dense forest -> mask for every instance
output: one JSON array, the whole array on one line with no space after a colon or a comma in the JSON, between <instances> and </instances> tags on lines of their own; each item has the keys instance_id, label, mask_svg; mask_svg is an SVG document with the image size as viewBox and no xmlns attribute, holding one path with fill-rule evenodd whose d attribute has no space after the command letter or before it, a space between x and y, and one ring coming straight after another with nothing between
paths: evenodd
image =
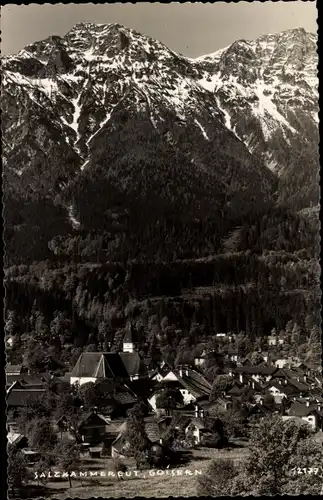
<instances>
[{"instance_id":1,"label":"dense forest","mask_svg":"<svg viewBox=\"0 0 323 500\"><path fill-rule=\"evenodd\" d=\"M7 312L6 335L15 337L14 349L8 350L8 359L14 362L23 362L39 371L48 369L69 370L82 350L120 349L126 325L131 320L140 340L140 349L147 356L155 352L164 358L172 351L169 362L173 363L187 342L194 347L213 338L214 334L223 332L244 333L252 342L265 337L274 329L278 332L284 331L287 324L297 324L300 345L308 341L314 326L320 326L320 306L317 226L305 218L276 208L256 220L245 222L222 241L216 254L188 259L176 258L175 238L172 247L174 254L160 251L159 258L148 260L144 252L146 248L128 240L128 247L122 245L107 257L100 252L102 237L98 231L91 239L88 234L84 253L76 250L82 243L82 236L77 233L57 246L52 259L7 267L6 273L6 290ZM205 243L203 232L197 232L194 241L196 250ZM151 245L158 247L158 240L151 239ZM92 255L85 253L87 248L92 250ZM129 259L131 249L135 258Z\"/></svg>"}]
</instances>

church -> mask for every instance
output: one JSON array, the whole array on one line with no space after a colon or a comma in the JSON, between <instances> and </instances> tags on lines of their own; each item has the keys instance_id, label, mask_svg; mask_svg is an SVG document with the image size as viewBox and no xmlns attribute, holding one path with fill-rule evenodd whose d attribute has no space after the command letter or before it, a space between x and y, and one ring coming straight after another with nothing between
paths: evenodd
<instances>
[{"instance_id":1,"label":"church","mask_svg":"<svg viewBox=\"0 0 323 500\"><path fill-rule=\"evenodd\" d=\"M91 382L95 382L101 379L117 379L125 381L132 381L142 379L146 379L148 375L145 363L138 351L138 344L135 333L131 325L127 329L123 341L123 347L122 352L117 353L111 352L85 352L80 355L70 375L70 384L78 383L80 385Z\"/></svg>"}]
</instances>

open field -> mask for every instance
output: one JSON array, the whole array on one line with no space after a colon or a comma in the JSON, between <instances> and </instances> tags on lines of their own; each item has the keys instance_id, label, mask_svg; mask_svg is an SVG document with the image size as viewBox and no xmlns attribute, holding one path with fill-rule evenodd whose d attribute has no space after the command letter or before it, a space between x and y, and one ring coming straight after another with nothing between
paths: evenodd
<instances>
[{"instance_id":1,"label":"open field","mask_svg":"<svg viewBox=\"0 0 323 500\"><path fill-rule=\"evenodd\" d=\"M193 450L189 462L175 469L160 471L154 469L134 474L134 465L131 460L127 461L128 470L133 472L131 476L120 479L108 476L108 472L113 470L113 463L111 458L103 459L88 459L83 461L80 470L87 471L98 471L98 477L72 478L72 488L69 487L69 482L63 479L47 482L45 486L38 486L34 482L35 490L32 494L33 498L50 498L54 497L59 500L63 500L69 497L87 498L92 497L126 497L131 498L137 496L149 497L192 496L196 495L197 478L204 472L212 459L219 459L230 458L234 460L243 460L249 453L246 447L221 450L216 450L204 448ZM26 496L31 497L31 491L29 487ZM106 477L99 477L100 472L104 472Z\"/></svg>"}]
</instances>

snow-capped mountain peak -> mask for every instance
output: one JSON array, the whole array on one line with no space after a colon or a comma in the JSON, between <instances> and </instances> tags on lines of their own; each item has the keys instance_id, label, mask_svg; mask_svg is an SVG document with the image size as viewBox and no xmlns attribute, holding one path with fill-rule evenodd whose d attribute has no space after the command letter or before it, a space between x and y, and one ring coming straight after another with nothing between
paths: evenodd
<instances>
[{"instance_id":1,"label":"snow-capped mountain peak","mask_svg":"<svg viewBox=\"0 0 323 500\"><path fill-rule=\"evenodd\" d=\"M267 193L272 178L263 164L281 176L289 167L295 145L304 142L309 146L317 134L317 57L315 36L302 30L294 30L272 35L265 35L254 41L238 40L228 47L214 53L193 60L176 53L160 42L117 23L116 24L77 23L64 37L54 36L29 45L17 54L3 58L3 124L5 128L4 157L9 172L34 191L46 189L37 179L39 164L48 176L48 183L56 193L64 191L73 177L90 171L97 159L97 151L108 145L111 137L122 136L131 122L147 117L146 134L155 133L162 137L168 147L184 149L190 165L201 175L219 176L218 183L230 190L233 185L247 191L250 178L257 178ZM232 148L241 150L242 164L232 176L223 166L231 162L218 157L229 155ZM66 206L76 221L78 216L69 202ZM56 163L64 165L63 173L54 172ZM243 143L252 155L245 156ZM241 167L244 174L234 177ZM217 155L211 153L217 148Z\"/></svg>"}]
</instances>

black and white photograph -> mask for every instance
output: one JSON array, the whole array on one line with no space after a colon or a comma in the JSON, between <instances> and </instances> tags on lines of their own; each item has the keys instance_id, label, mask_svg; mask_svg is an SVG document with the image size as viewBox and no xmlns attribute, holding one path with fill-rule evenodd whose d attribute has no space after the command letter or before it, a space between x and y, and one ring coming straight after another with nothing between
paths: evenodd
<instances>
[{"instance_id":1,"label":"black and white photograph","mask_svg":"<svg viewBox=\"0 0 323 500\"><path fill-rule=\"evenodd\" d=\"M1 13L1 87L3 191L5 399L6 412L7 487L9 499L54 499L202 497L323 494L323 393L321 334L318 43L316 2L295 0L290 2L136 3L5 5Z\"/></svg>"}]
</instances>

